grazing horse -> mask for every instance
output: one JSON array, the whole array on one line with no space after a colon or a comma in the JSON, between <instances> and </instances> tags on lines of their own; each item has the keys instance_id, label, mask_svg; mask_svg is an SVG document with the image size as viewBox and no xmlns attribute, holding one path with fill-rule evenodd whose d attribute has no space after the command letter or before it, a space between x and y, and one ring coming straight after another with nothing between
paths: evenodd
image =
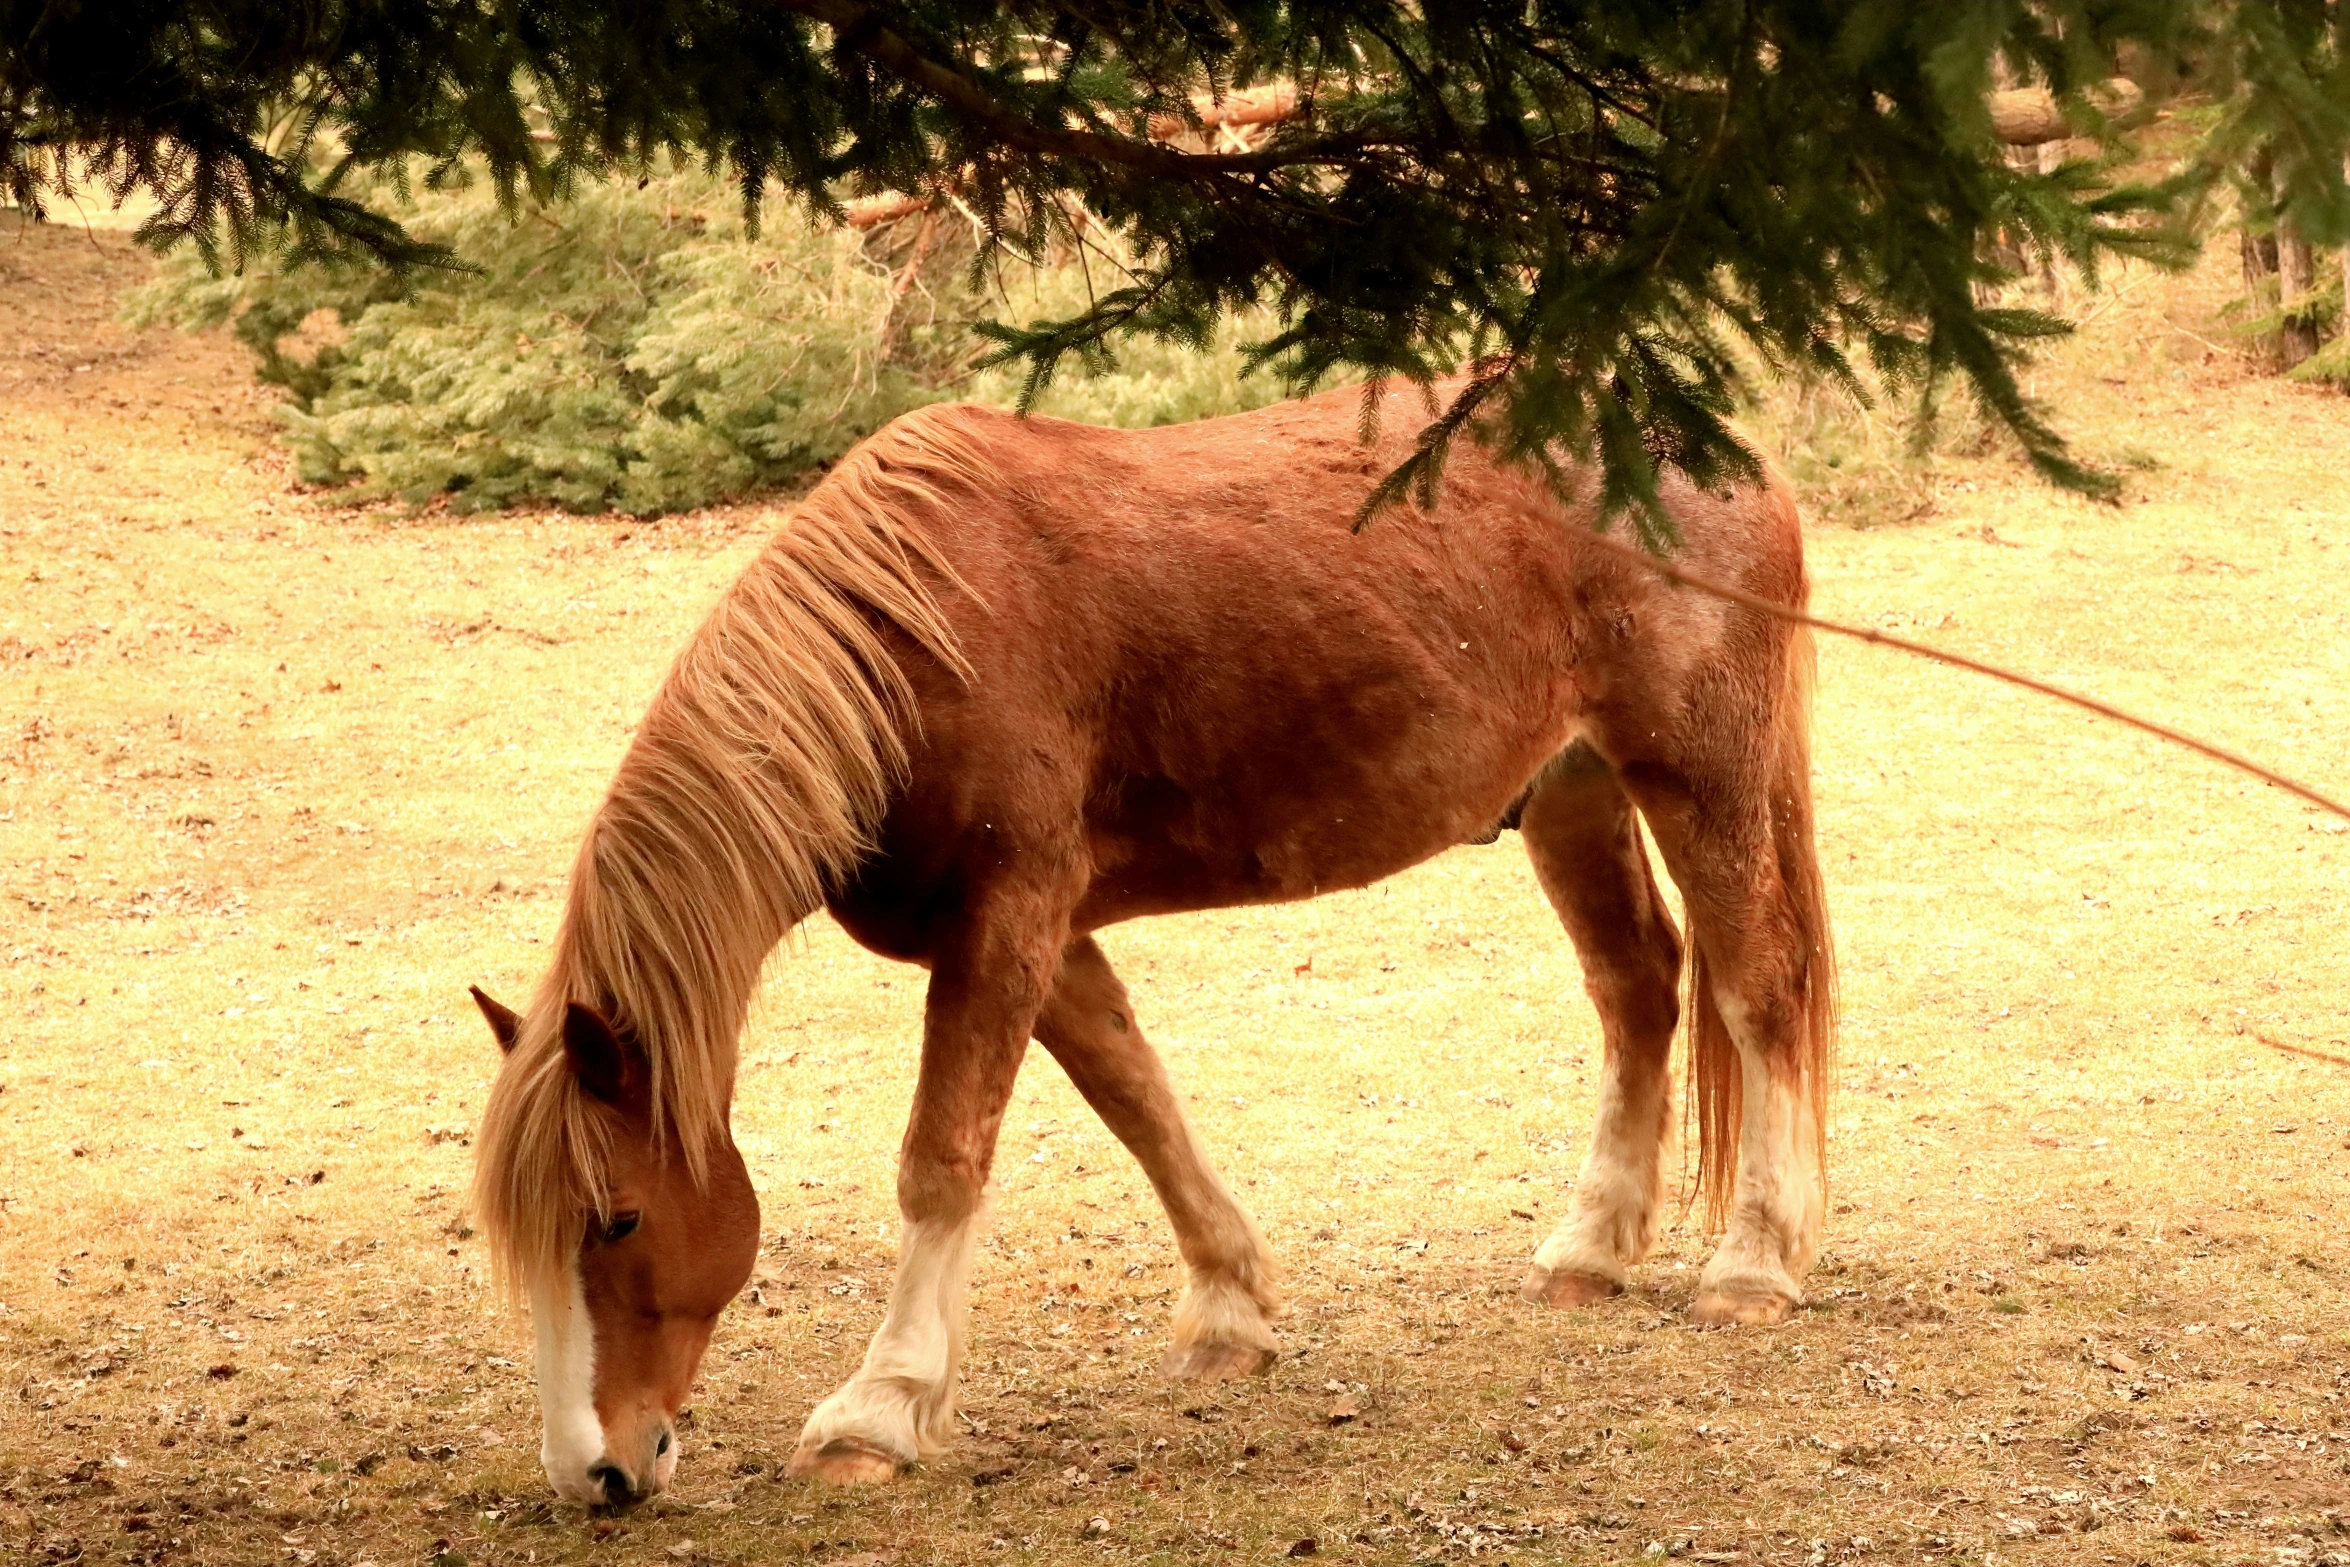
<instances>
[{"instance_id":1,"label":"grazing horse","mask_svg":"<svg viewBox=\"0 0 2350 1567\"><path fill-rule=\"evenodd\" d=\"M953 405L910 413L853 451L797 508L687 644L638 727L577 857L549 972L523 1015L476 994L506 1054L481 1120L475 1205L508 1283L533 1309L547 1473L566 1498L618 1504L664 1487L677 1461L673 1424L718 1314L749 1278L760 1236L757 1203L729 1127L738 1038L763 962L786 932L821 906L867 948L929 969L918 1079L898 1172L903 1248L884 1318L858 1370L808 1418L791 1469L840 1481L884 1479L948 1441L975 1233L1001 1119L1031 1037L1042 1043L1149 1176L1188 1266L1165 1369L1205 1379L1260 1371L1275 1354L1276 1270L1254 1224L1213 1169L1093 932L1138 916L1289 899L1372 883L1515 817L1542 886L1574 941L1606 1035L1597 1124L1565 1219L1534 1254L1525 1298L1565 1306L1618 1293L1657 1235L1684 949L1641 845L1643 817L1683 894L1690 928L1691 1100L1709 1219L1724 1231L1691 1307L1700 1322L1773 1322L1794 1306L1821 1232L1823 1107L1832 1013L1829 935L1812 840L1804 634L1754 609L1682 592L1591 535L1594 514L1463 443L1436 503L1351 525L1369 489L1404 453L1411 408L1390 406L1385 439L1363 442L1355 391L1194 424L1131 433ZM1787 494L1768 483L1718 495L1670 481L1664 496L1688 568L1788 607L1805 603L1799 520Z\"/></svg>"}]
</instances>

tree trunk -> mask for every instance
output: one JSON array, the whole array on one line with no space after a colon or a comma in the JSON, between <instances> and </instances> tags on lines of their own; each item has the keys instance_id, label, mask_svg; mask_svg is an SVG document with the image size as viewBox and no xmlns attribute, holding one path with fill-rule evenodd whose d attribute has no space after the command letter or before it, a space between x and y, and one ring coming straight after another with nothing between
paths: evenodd
<instances>
[{"instance_id":1,"label":"tree trunk","mask_svg":"<svg viewBox=\"0 0 2350 1567\"><path fill-rule=\"evenodd\" d=\"M2287 227L2279 235L2281 330L2279 335L2281 364L2288 369L2315 354L2320 346L2317 319L2308 309L2314 286L2315 263L2311 244Z\"/></svg>"},{"instance_id":2,"label":"tree trunk","mask_svg":"<svg viewBox=\"0 0 2350 1567\"><path fill-rule=\"evenodd\" d=\"M2276 238L2281 324L2279 335L2279 357L2282 368L2289 369L2316 353L2319 346L2318 325L2309 303L2315 282L2315 261L2311 245L2299 230L2288 202L2280 199L2277 205Z\"/></svg>"},{"instance_id":3,"label":"tree trunk","mask_svg":"<svg viewBox=\"0 0 2350 1567\"><path fill-rule=\"evenodd\" d=\"M2277 280L2281 257L2275 231L2273 188L2273 156L2265 148L2252 156L2248 163L2242 193L2244 207L2240 221L2239 238L2249 318L2258 320L2272 316L2278 308ZM2253 353L2263 363L2274 367L2281 359L2281 343L2274 329L2252 334Z\"/></svg>"},{"instance_id":4,"label":"tree trunk","mask_svg":"<svg viewBox=\"0 0 2350 1567\"><path fill-rule=\"evenodd\" d=\"M2344 291L2342 312L2337 324L2340 334L2350 338L2350 245L2346 245L2341 251L2339 259ZM2329 378L2339 388L2350 392L2350 378L2337 373ZM2350 156L2344 159L2344 176L2350 179Z\"/></svg>"}]
</instances>

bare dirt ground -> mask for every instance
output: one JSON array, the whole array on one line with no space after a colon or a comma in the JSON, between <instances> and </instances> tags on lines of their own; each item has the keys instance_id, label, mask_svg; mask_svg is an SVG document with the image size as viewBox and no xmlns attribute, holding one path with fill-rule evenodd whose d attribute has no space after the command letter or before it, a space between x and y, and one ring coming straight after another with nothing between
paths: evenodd
<instances>
[{"instance_id":1,"label":"bare dirt ground","mask_svg":"<svg viewBox=\"0 0 2350 1567\"><path fill-rule=\"evenodd\" d=\"M1598 1038L1569 951L1509 836L1355 896L1121 928L1108 942L1214 1149L1290 1267L1286 1354L1266 1379L1210 1390L1162 1384L1152 1370L1178 1274L1148 1188L1039 1053L1007 1125L993 1232L977 1266L964 1440L894 1488L833 1495L778 1474L801 1418L853 1366L891 1268L893 1152L911 1078L919 976L868 957L821 921L779 962L746 1044L738 1125L765 1204L766 1254L709 1356L676 1492L623 1519L552 1508L538 1473L526 1327L496 1309L461 1202L492 1049L462 987L524 993L553 927L573 841L670 651L772 521L756 506L668 521L358 516L292 492L235 349L112 325L112 302L146 267L117 235L0 226L0 1559L351 1566L585 1562L1572 1561L2324 1562L2350 1560L2349 1069L2262 1043L2345 1053L2350 835L2272 790L2014 691L1847 643L1824 648L1816 754L1847 998L1830 1238L1800 1318L1781 1329L1698 1333L1683 1315L1706 1243L1685 1220L1624 1300L1568 1314L1519 1305L1513 1286L1581 1156ZM2082 686L2350 790L2350 400L2242 375L2212 319L2227 282L2218 265L2192 280L2133 280L2039 376L2092 451L2154 458L2118 509L2053 495L1998 458L1940 460L1899 526L1814 529L1820 606Z\"/></svg>"}]
</instances>

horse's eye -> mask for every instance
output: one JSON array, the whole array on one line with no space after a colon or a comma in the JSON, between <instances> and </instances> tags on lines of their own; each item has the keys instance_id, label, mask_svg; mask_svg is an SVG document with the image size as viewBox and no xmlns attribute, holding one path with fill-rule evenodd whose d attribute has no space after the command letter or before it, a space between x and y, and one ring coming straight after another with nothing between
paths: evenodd
<instances>
[{"instance_id":1,"label":"horse's eye","mask_svg":"<svg viewBox=\"0 0 2350 1567\"><path fill-rule=\"evenodd\" d=\"M640 1222L640 1214L627 1212L615 1216L603 1231L602 1239L605 1244L614 1244L626 1238L636 1230Z\"/></svg>"}]
</instances>

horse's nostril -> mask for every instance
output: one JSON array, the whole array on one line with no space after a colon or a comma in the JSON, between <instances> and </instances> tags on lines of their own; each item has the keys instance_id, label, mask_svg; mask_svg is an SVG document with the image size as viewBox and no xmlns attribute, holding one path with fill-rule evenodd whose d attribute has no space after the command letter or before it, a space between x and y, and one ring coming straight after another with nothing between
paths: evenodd
<instances>
[{"instance_id":1,"label":"horse's nostril","mask_svg":"<svg viewBox=\"0 0 2350 1567\"><path fill-rule=\"evenodd\" d=\"M665 1428L659 1437L656 1448L656 1458L666 1456L671 1450L673 1443L672 1433Z\"/></svg>"},{"instance_id":2,"label":"horse's nostril","mask_svg":"<svg viewBox=\"0 0 2350 1567\"><path fill-rule=\"evenodd\" d=\"M600 1490L602 1501L607 1504L621 1504L632 1498L632 1487L626 1474L616 1465L606 1462L594 1465L586 1472L590 1486Z\"/></svg>"}]
</instances>

